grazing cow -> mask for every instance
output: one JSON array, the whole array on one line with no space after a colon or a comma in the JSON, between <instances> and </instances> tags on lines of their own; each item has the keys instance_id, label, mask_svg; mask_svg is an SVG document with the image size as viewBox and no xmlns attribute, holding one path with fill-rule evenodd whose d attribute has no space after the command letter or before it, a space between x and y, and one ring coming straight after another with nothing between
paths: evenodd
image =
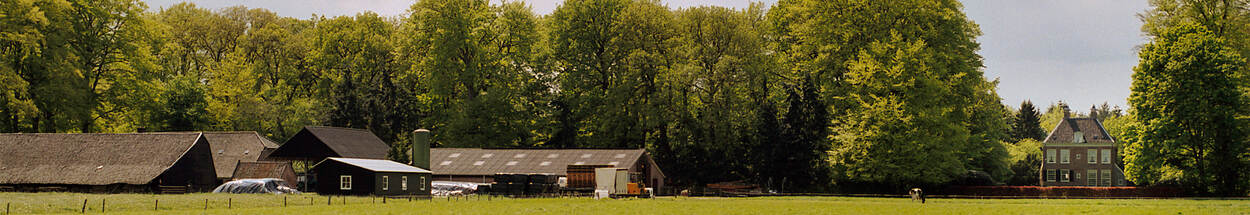
<instances>
[{"instance_id":1,"label":"grazing cow","mask_svg":"<svg viewBox=\"0 0 1250 215\"><path fill-rule=\"evenodd\" d=\"M683 197L689 197L690 193L691 192L687 189L685 190L681 190L679 195Z\"/></svg>"},{"instance_id":2,"label":"grazing cow","mask_svg":"<svg viewBox=\"0 0 1250 215\"><path fill-rule=\"evenodd\" d=\"M919 200L922 204L925 203L925 196L923 192L920 188L914 188L909 191L909 192L912 202Z\"/></svg>"}]
</instances>

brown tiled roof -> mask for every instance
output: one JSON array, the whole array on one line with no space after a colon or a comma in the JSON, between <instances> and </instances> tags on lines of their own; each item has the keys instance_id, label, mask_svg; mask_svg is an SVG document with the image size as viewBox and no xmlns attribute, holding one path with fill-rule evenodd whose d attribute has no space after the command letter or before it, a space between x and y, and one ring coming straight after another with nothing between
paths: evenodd
<instances>
[{"instance_id":1,"label":"brown tiled roof","mask_svg":"<svg viewBox=\"0 0 1250 215\"><path fill-rule=\"evenodd\" d=\"M1076 131L1082 131L1086 143L1114 143L1115 141L1107 132L1099 121L1093 118L1068 118L1060 121L1045 140L1044 143L1072 143L1074 140L1074 135Z\"/></svg>"},{"instance_id":2,"label":"brown tiled roof","mask_svg":"<svg viewBox=\"0 0 1250 215\"><path fill-rule=\"evenodd\" d=\"M90 185L126 184L146 184L155 179L181 159L201 138L201 133L131 133L129 134L0 134L0 184L67 184Z\"/></svg>"},{"instance_id":3,"label":"brown tiled roof","mask_svg":"<svg viewBox=\"0 0 1250 215\"><path fill-rule=\"evenodd\" d=\"M271 158L320 160L328 157L337 157L379 159L386 159L389 146L370 131L362 129L315 126L308 126L293 136L285 143L270 154Z\"/></svg>"},{"instance_id":4,"label":"brown tiled roof","mask_svg":"<svg viewBox=\"0 0 1250 215\"><path fill-rule=\"evenodd\" d=\"M247 131L245 132L204 132L205 139L209 142L216 172L218 178L232 178L236 165L240 162L253 162L261 159L263 154L271 144L274 148L278 147L266 138L253 131Z\"/></svg>"},{"instance_id":5,"label":"brown tiled roof","mask_svg":"<svg viewBox=\"0 0 1250 215\"><path fill-rule=\"evenodd\" d=\"M287 177L294 175L294 171L290 162L262 161L258 161L256 162L239 162L236 169L233 172L233 180L242 179L277 178L287 180L288 183L294 183L293 179Z\"/></svg>"},{"instance_id":6,"label":"brown tiled roof","mask_svg":"<svg viewBox=\"0 0 1250 215\"><path fill-rule=\"evenodd\" d=\"M492 175L496 173L541 173L561 175L566 175L567 165L613 165L617 167L626 168L632 167L643 159L647 152L642 149L491 149L469 148L431 148L431 171L438 175Z\"/></svg>"}]
</instances>

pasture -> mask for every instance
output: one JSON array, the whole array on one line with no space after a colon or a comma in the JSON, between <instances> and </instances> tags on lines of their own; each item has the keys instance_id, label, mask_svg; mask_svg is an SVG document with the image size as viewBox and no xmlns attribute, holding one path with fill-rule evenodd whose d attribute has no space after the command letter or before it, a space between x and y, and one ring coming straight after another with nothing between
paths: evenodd
<instances>
[{"instance_id":1,"label":"pasture","mask_svg":"<svg viewBox=\"0 0 1250 215\"><path fill-rule=\"evenodd\" d=\"M586 198L546 198L526 199L477 197L441 198L422 200L390 199L384 204L381 199L368 197L331 197L312 195L192 194L176 195L125 194L24 193L0 193L0 206L9 205L11 214L81 214L85 200L87 214L101 214L101 203L105 212L111 214L381 214L1250 214L1250 200L1144 199L929 199L927 204L912 203L905 198L827 197L679 198L597 200Z\"/></svg>"}]
</instances>

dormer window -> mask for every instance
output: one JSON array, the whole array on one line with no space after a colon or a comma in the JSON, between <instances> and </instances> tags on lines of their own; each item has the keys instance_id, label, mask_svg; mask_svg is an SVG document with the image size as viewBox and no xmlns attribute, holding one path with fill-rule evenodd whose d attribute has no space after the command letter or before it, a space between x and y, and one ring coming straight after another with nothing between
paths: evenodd
<instances>
[{"instance_id":1,"label":"dormer window","mask_svg":"<svg viewBox=\"0 0 1250 215\"><path fill-rule=\"evenodd\" d=\"M1074 132L1073 140L1074 138L1074 143L1085 143L1085 139L1083 133L1084 132L1076 131L1078 132Z\"/></svg>"}]
</instances>

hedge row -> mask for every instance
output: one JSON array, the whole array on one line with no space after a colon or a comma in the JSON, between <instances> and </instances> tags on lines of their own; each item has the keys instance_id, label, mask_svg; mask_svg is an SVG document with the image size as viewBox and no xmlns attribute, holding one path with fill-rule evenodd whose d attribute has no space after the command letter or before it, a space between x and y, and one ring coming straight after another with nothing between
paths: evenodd
<instances>
[{"instance_id":1,"label":"hedge row","mask_svg":"<svg viewBox=\"0 0 1250 215\"><path fill-rule=\"evenodd\" d=\"M981 196L1020 197L1046 197L1057 198L1080 197L1107 198L1157 197L1180 197L1183 193L1181 189L1172 187L1089 187L1067 186L1053 186L1049 187L1035 186L956 186L947 188L942 194L949 195Z\"/></svg>"}]
</instances>

